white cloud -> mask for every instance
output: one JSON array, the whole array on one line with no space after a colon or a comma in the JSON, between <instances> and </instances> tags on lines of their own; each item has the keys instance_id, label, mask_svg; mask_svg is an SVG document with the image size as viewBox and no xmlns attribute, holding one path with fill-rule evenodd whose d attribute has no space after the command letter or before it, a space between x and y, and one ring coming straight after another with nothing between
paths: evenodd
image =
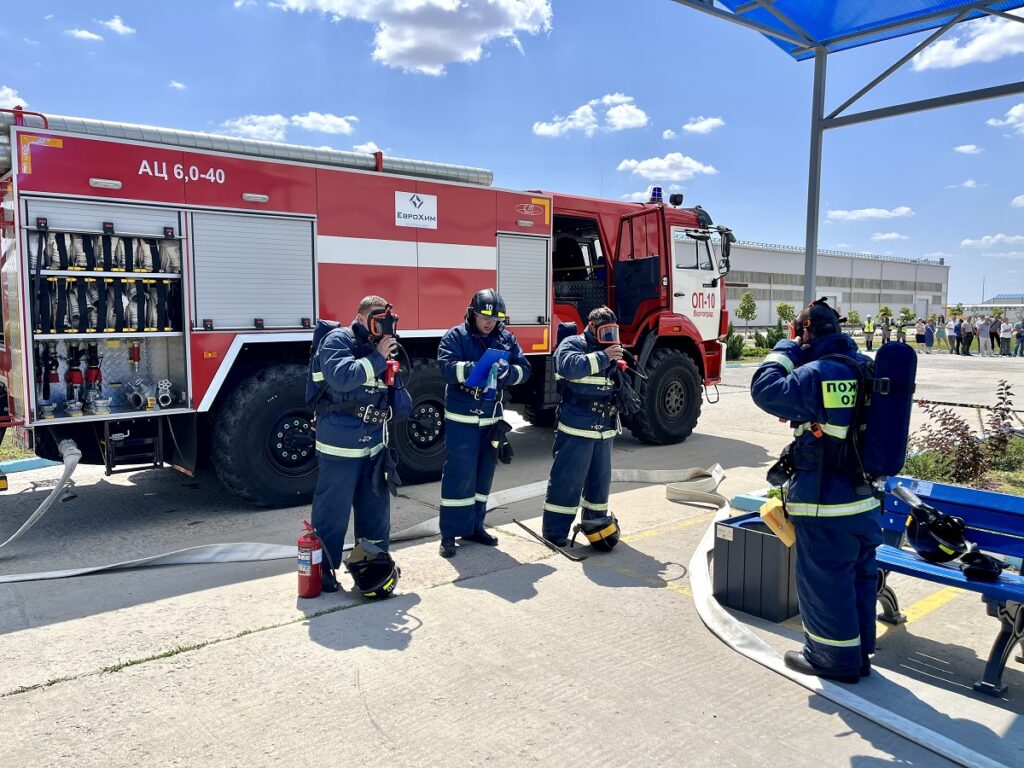
<instances>
[{"instance_id":1,"label":"white cloud","mask_svg":"<svg viewBox=\"0 0 1024 768\"><path fill-rule=\"evenodd\" d=\"M982 254L983 259L984 258L1007 259L1012 260L1024 259L1024 251L1008 251L1006 252L1002 252L986 253Z\"/></svg>"},{"instance_id":2,"label":"white cloud","mask_svg":"<svg viewBox=\"0 0 1024 768\"><path fill-rule=\"evenodd\" d=\"M374 141L370 141L363 144L354 145L353 150L357 152L370 153L375 153L381 151L380 147Z\"/></svg>"},{"instance_id":3,"label":"white cloud","mask_svg":"<svg viewBox=\"0 0 1024 768\"><path fill-rule=\"evenodd\" d=\"M980 185L973 179L970 178L959 184L947 185L946 188L954 188L975 189L981 186L987 186L987 184L982 184Z\"/></svg>"},{"instance_id":4,"label":"white cloud","mask_svg":"<svg viewBox=\"0 0 1024 768\"><path fill-rule=\"evenodd\" d=\"M678 183L674 183L669 185L668 189L671 191L683 191L684 187Z\"/></svg>"},{"instance_id":5,"label":"white cloud","mask_svg":"<svg viewBox=\"0 0 1024 768\"><path fill-rule=\"evenodd\" d=\"M871 240L876 242L885 241L907 240L909 237L896 232L889 232L887 233L875 233L871 236Z\"/></svg>"},{"instance_id":6,"label":"white cloud","mask_svg":"<svg viewBox=\"0 0 1024 768\"><path fill-rule=\"evenodd\" d=\"M934 42L914 58L912 64L914 71L922 71L930 69L950 69L978 62L992 62L1008 56L1024 53L1024 23L990 16L958 26L965 33ZM1022 12L1010 11L1012 15L1022 16Z\"/></svg>"},{"instance_id":7,"label":"white cloud","mask_svg":"<svg viewBox=\"0 0 1024 768\"><path fill-rule=\"evenodd\" d=\"M647 126L649 119L647 114L641 109L630 103L624 103L611 107L607 112L605 117L609 131L617 131Z\"/></svg>"},{"instance_id":8,"label":"white cloud","mask_svg":"<svg viewBox=\"0 0 1024 768\"><path fill-rule=\"evenodd\" d=\"M283 141L289 122L287 118L279 114L270 115L250 115L226 121L222 125L228 132L245 138L272 141Z\"/></svg>"},{"instance_id":9,"label":"white cloud","mask_svg":"<svg viewBox=\"0 0 1024 768\"><path fill-rule=\"evenodd\" d=\"M477 62L482 58L484 47L495 40L504 40L522 53L523 49L518 34L536 35L551 31L552 10L551 0L277 0L273 6L286 11L305 12L320 12L336 22L351 19L375 25L373 59L386 65L407 71L436 76L443 75L448 64ZM235 7L246 4L235 1Z\"/></svg>"},{"instance_id":10,"label":"white cloud","mask_svg":"<svg viewBox=\"0 0 1024 768\"><path fill-rule=\"evenodd\" d=\"M681 153L676 152L667 154L663 157L655 157L640 161L633 159L625 159L617 166L617 170L624 170L651 180L673 182L685 181L699 174L705 174L712 175L717 173L717 169L710 165L704 164Z\"/></svg>"},{"instance_id":11,"label":"white cloud","mask_svg":"<svg viewBox=\"0 0 1024 768\"><path fill-rule=\"evenodd\" d=\"M621 200L633 202L647 202L650 198L650 191L639 191L620 196Z\"/></svg>"},{"instance_id":12,"label":"white cloud","mask_svg":"<svg viewBox=\"0 0 1024 768\"><path fill-rule=\"evenodd\" d=\"M48 14L44 16L44 20L48 21L53 19L54 18L54 14Z\"/></svg>"},{"instance_id":13,"label":"white cloud","mask_svg":"<svg viewBox=\"0 0 1024 768\"><path fill-rule=\"evenodd\" d=\"M1024 195L1018 195L1013 199L1011 203L1012 207L1024 208Z\"/></svg>"},{"instance_id":14,"label":"white cloud","mask_svg":"<svg viewBox=\"0 0 1024 768\"><path fill-rule=\"evenodd\" d=\"M135 33L136 29L126 25L118 14L106 21L94 20L97 23L108 28L119 35L130 35Z\"/></svg>"},{"instance_id":15,"label":"white cloud","mask_svg":"<svg viewBox=\"0 0 1024 768\"><path fill-rule=\"evenodd\" d=\"M16 90L6 85L0 85L0 108L5 108L9 109L19 105L23 106L27 106L28 102L21 98Z\"/></svg>"},{"instance_id":16,"label":"white cloud","mask_svg":"<svg viewBox=\"0 0 1024 768\"><path fill-rule=\"evenodd\" d=\"M943 258L952 258L953 254L948 253L940 251L931 252L924 254L924 258L934 259Z\"/></svg>"},{"instance_id":17,"label":"white cloud","mask_svg":"<svg viewBox=\"0 0 1024 768\"><path fill-rule=\"evenodd\" d=\"M256 4L256 0L234 0L233 5L236 8L240 8L245 6L254 5Z\"/></svg>"},{"instance_id":18,"label":"white cloud","mask_svg":"<svg viewBox=\"0 0 1024 768\"><path fill-rule=\"evenodd\" d=\"M87 30L76 28L70 30L66 30L64 33L80 40L93 41L102 41L103 37Z\"/></svg>"},{"instance_id":19,"label":"white cloud","mask_svg":"<svg viewBox=\"0 0 1024 768\"><path fill-rule=\"evenodd\" d=\"M1024 236L1018 235L1013 235L997 234L995 235L986 235L979 239L965 239L961 241L961 247L991 247L999 245L1011 245L1024 244Z\"/></svg>"},{"instance_id":20,"label":"white cloud","mask_svg":"<svg viewBox=\"0 0 1024 768\"><path fill-rule=\"evenodd\" d=\"M979 154L985 150L973 144L966 144L953 147L954 151L962 154L973 155Z\"/></svg>"},{"instance_id":21,"label":"white cloud","mask_svg":"<svg viewBox=\"0 0 1024 768\"><path fill-rule=\"evenodd\" d=\"M309 131L331 134L350 135L354 130L354 123L359 119L353 115L342 117L327 113L311 111L303 115L294 115L289 118L279 114L263 115L250 115L226 121L220 126L232 134L253 139L273 141L284 141L289 126L296 126Z\"/></svg>"},{"instance_id":22,"label":"white cloud","mask_svg":"<svg viewBox=\"0 0 1024 768\"><path fill-rule=\"evenodd\" d=\"M1024 102L1015 105L1006 112L1003 119L990 118L986 122L987 125L993 127L1009 127L1019 134L1024 135Z\"/></svg>"},{"instance_id":23,"label":"white cloud","mask_svg":"<svg viewBox=\"0 0 1024 768\"><path fill-rule=\"evenodd\" d=\"M690 119L687 123L682 126L682 129L690 133L707 134L716 128L724 126L725 122L719 117L710 117L698 116Z\"/></svg>"},{"instance_id":24,"label":"white cloud","mask_svg":"<svg viewBox=\"0 0 1024 768\"><path fill-rule=\"evenodd\" d=\"M171 80L168 84L168 88L169 87L176 90L185 90L187 87L187 85L179 81L175 80Z\"/></svg>"},{"instance_id":25,"label":"white cloud","mask_svg":"<svg viewBox=\"0 0 1024 768\"><path fill-rule=\"evenodd\" d=\"M579 107L567 116L563 117L556 115L551 122L534 122L532 130L535 135L547 137L559 137L573 131L581 131L588 137L595 134L599 126L598 118L593 107L587 104Z\"/></svg>"},{"instance_id":26,"label":"white cloud","mask_svg":"<svg viewBox=\"0 0 1024 768\"><path fill-rule=\"evenodd\" d=\"M844 243L836 243L833 247L836 249L850 248L851 244L843 242Z\"/></svg>"},{"instance_id":27,"label":"white cloud","mask_svg":"<svg viewBox=\"0 0 1024 768\"><path fill-rule=\"evenodd\" d=\"M40 44L41 43L37 40L32 39L28 38L23 38L23 42L27 44L32 46L36 46Z\"/></svg>"},{"instance_id":28,"label":"white cloud","mask_svg":"<svg viewBox=\"0 0 1024 768\"><path fill-rule=\"evenodd\" d=\"M893 209L869 208L850 210L831 210L826 214L829 221L842 221L846 222L879 219L889 219L913 216L913 210L906 206L900 206Z\"/></svg>"},{"instance_id":29,"label":"white cloud","mask_svg":"<svg viewBox=\"0 0 1024 768\"><path fill-rule=\"evenodd\" d=\"M663 139L669 140L677 138L677 134L671 129L666 129L662 134Z\"/></svg>"},{"instance_id":30,"label":"white cloud","mask_svg":"<svg viewBox=\"0 0 1024 768\"><path fill-rule=\"evenodd\" d=\"M577 108L567 116L556 115L551 122L534 122L532 130L535 135L547 137L557 137L566 135L574 131L579 131L589 138L602 128L609 131L617 131L647 126L649 118L645 111L635 105L633 97L620 93L611 93L597 99L593 99ZM600 114L603 109L603 122Z\"/></svg>"},{"instance_id":31,"label":"white cloud","mask_svg":"<svg viewBox=\"0 0 1024 768\"><path fill-rule=\"evenodd\" d=\"M306 130L332 134L350 135L354 130L354 122L358 121L358 117L350 115L342 117L333 114L311 111L303 115L292 115L291 123Z\"/></svg>"}]
</instances>

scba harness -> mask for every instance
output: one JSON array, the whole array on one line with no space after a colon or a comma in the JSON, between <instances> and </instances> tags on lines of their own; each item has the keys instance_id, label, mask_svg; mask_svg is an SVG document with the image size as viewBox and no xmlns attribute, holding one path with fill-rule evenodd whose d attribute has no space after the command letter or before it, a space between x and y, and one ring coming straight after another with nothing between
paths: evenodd
<instances>
[{"instance_id":1,"label":"scba harness","mask_svg":"<svg viewBox=\"0 0 1024 768\"><path fill-rule=\"evenodd\" d=\"M822 381L822 400L826 409L852 409L850 423L844 428L816 422L792 423L798 437L808 431L818 440L830 437L843 441L829 466L825 467L825 453L821 444L817 445L817 482L820 491L822 474L827 471L847 474L853 478L857 492L864 496L874 492L873 485L878 478L899 474L905 463L916 372L917 356L912 348L898 343L882 345L873 361L836 353L821 356L820 361L832 360L841 363L853 372L853 379ZM766 479L780 488L798 472L794 458L798 448L798 440L794 440L770 469Z\"/></svg>"}]
</instances>

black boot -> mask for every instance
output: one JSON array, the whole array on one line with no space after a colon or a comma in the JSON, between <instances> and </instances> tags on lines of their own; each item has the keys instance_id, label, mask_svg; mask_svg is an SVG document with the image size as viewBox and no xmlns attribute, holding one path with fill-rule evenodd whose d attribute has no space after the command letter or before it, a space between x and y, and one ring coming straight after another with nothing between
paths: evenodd
<instances>
[{"instance_id":1,"label":"black boot","mask_svg":"<svg viewBox=\"0 0 1024 768\"><path fill-rule=\"evenodd\" d=\"M457 551L454 537L442 537L440 542L439 553L443 558L451 558L455 556Z\"/></svg>"},{"instance_id":2,"label":"black boot","mask_svg":"<svg viewBox=\"0 0 1024 768\"><path fill-rule=\"evenodd\" d=\"M863 656L859 672L860 677L866 677L870 676L871 672L871 663L870 658Z\"/></svg>"},{"instance_id":3,"label":"black boot","mask_svg":"<svg viewBox=\"0 0 1024 768\"><path fill-rule=\"evenodd\" d=\"M321 591L327 593L333 593L338 591L340 586L333 571L326 567L322 567L321 572Z\"/></svg>"},{"instance_id":4,"label":"black boot","mask_svg":"<svg viewBox=\"0 0 1024 768\"><path fill-rule=\"evenodd\" d=\"M558 547L563 547L567 546L568 542L568 538L565 536L556 536L545 534L544 533L543 537L552 544Z\"/></svg>"},{"instance_id":5,"label":"black boot","mask_svg":"<svg viewBox=\"0 0 1024 768\"><path fill-rule=\"evenodd\" d=\"M857 673L849 674L834 672L814 666L804 656L802 652L794 651L787 651L784 656L784 661L786 666L798 672L853 685L859 681L861 676Z\"/></svg>"},{"instance_id":6,"label":"black boot","mask_svg":"<svg viewBox=\"0 0 1024 768\"><path fill-rule=\"evenodd\" d=\"M497 537L487 533L485 529L482 526L471 534L462 537L463 541L472 541L487 546L497 546L499 542Z\"/></svg>"}]
</instances>

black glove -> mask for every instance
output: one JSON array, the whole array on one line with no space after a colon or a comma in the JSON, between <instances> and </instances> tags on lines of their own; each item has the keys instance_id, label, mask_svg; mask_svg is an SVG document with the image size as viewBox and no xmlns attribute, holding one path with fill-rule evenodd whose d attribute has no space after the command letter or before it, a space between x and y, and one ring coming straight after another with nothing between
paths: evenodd
<instances>
[{"instance_id":1,"label":"black glove","mask_svg":"<svg viewBox=\"0 0 1024 768\"><path fill-rule=\"evenodd\" d=\"M611 377L616 383L616 400L620 411L626 416L630 416L640 411L642 406L642 402L624 374L616 368L611 372Z\"/></svg>"},{"instance_id":2,"label":"black glove","mask_svg":"<svg viewBox=\"0 0 1024 768\"><path fill-rule=\"evenodd\" d=\"M513 456L514 452L507 436L512 429L511 425L502 418L491 427L489 434L489 440L498 460L504 464L510 464Z\"/></svg>"}]
</instances>

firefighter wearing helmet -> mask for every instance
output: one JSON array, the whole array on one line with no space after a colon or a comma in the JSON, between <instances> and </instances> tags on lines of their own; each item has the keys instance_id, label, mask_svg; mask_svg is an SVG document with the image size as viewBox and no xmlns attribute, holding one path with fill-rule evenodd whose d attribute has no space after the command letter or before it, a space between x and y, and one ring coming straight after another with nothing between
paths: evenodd
<instances>
[{"instance_id":1,"label":"firefighter wearing helmet","mask_svg":"<svg viewBox=\"0 0 1024 768\"><path fill-rule=\"evenodd\" d=\"M611 456L614 438L618 431L619 407L617 377L618 363L623 357L616 316L609 307L600 307L590 312L584 333L567 337L558 345L555 355L556 376L562 396L553 451L554 461L550 474L543 511L542 535L557 547L565 546L578 508L582 506L581 522L575 529L581 531L596 549L611 550L620 536L616 518L610 513L608 503L611 475Z\"/></svg>"},{"instance_id":2,"label":"firefighter wearing helmet","mask_svg":"<svg viewBox=\"0 0 1024 768\"><path fill-rule=\"evenodd\" d=\"M511 450L506 435L510 428L502 417L502 395L505 388L526 382L532 370L515 336L504 327L508 317L505 302L497 291L489 288L476 293L467 309L463 323L451 328L440 341L437 360L446 383L445 410L445 440L447 453L442 477L440 515L440 556L451 559L457 552L455 537L489 546L496 546L499 540L484 529L485 510L497 461L510 462Z\"/></svg>"},{"instance_id":3,"label":"firefighter wearing helmet","mask_svg":"<svg viewBox=\"0 0 1024 768\"><path fill-rule=\"evenodd\" d=\"M395 352L398 342L394 335L397 318L384 298L373 295L362 298L352 324L346 327L320 320L315 329L307 385L307 402L316 414L316 447L319 471L312 507L312 521L328 561L322 571L322 590L331 593L340 588L333 570L340 565L350 515L354 510L354 531L356 547L347 567L365 597L388 597L397 581L398 570L388 554L390 530L390 496L380 479L381 462L391 454L386 445L387 421L391 413L385 380L389 357Z\"/></svg>"},{"instance_id":4,"label":"firefighter wearing helmet","mask_svg":"<svg viewBox=\"0 0 1024 768\"><path fill-rule=\"evenodd\" d=\"M858 353L855 340L840 331L840 316L821 298L802 311L793 324L795 339L780 341L755 372L750 390L754 401L763 411L793 423L796 437L768 476L774 484L787 483L784 506L796 530L798 596L805 635L803 652L786 652L785 665L799 672L853 684L870 673L869 655L875 652L876 548L881 542L880 504L855 471L859 460L849 449L860 425L858 398L863 367L871 361Z\"/></svg>"}]
</instances>

